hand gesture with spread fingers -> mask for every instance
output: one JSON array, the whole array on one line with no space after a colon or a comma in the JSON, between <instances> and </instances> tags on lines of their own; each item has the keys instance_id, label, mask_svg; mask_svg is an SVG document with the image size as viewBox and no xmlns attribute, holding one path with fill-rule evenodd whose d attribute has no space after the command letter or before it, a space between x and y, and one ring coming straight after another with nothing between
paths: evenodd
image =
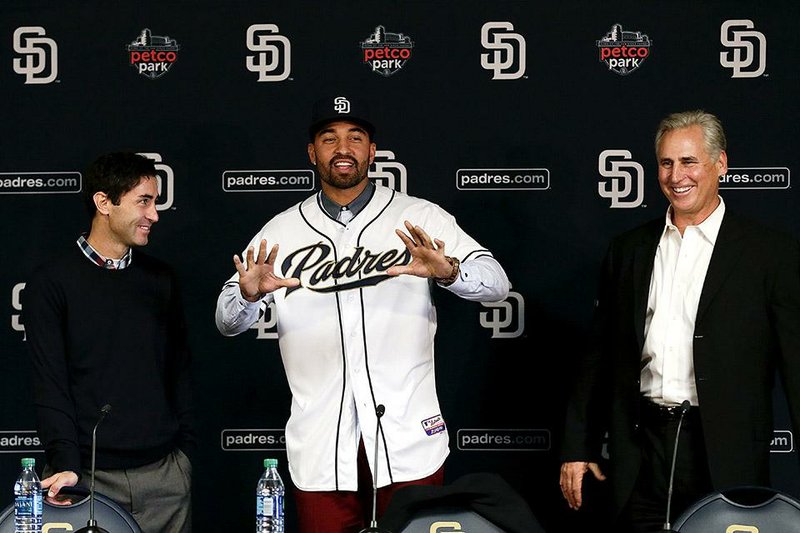
<instances>
[{"instance_id":1,"label":"hand gesture with spread fingers","mask_svg":"<svg viewBox=\"0 0 800 533\"><path fill-rule=\"evenodd\" d=\"M300 285L300 280L296 278L282 278L275 275L274 270L274 264L279 247L276 243L266 256L267 242L262 239L259 246L258 255L254 259L254 247L249 247L246 253L246 266L236 254L232 257L239 276L239 285L242 296L250 302L256 302L269 293L283 287L292 287Z\"/></svg>"},{"instance_id":2,"label":"hand gesture with spread fingers","mask_svg":"<svg viewBox=\"0 0 800 533\"><path fill-rule=\"evenodd\" d=\"M402 274L407 274L426 278L449 279L458 270L458 264L453 259L445 256L445 243L438 239L433 239L419 226L412 225L408 220L404 224L408 234L399 229L394 230L406 246L413 260L407 265L389 267L387 274L394 276Z\"/></svg>"}]
</instances>

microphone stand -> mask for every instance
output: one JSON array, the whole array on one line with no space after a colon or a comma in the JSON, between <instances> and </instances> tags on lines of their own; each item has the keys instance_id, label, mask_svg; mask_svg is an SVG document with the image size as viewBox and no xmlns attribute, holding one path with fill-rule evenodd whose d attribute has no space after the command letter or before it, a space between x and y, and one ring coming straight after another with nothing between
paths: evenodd
<instances>
[{"instance_id":1,"label":"microphone stand","mask_svg":"<svg viewBox=\"0 0 800 533\"><path fill-rule=\"evenodd\" d=\"M670 476L668 490L668 497L667 501L665 522L663 526L662 533L668 533L672 532L670 521L671 502L673 490L674 475L675 471L678 446L682 422L685 415L691 407L689 400L684 400L680 407L680 415L676 433L670 472Z\"/></svg>"},{"instance_id":2,"label":"microphone stand","mask_svg":"<svg viewBox=\"0 0 800 533\"><path fill-rule=\"evenodd\" d=\"M96 443L96 434L98 427L111 410L111 406L107 404L101 408L100 417L93 429L92 436L91 478L90 491L90 508L89 519L86 526L76 531L75 533L108 533L108 531L98 526L94 516L95 477Z\"/></svg>"},{"instance_id":3,"label":"microphone stand","mask_svg":"<svg viewBox=\"0 0 800 533\"><path fill-rule=\"evenodd\" d=\"M379 438L381 427L381 418L385 412L385 407L382 403L376 406L376 431L374 451L373 476L373 492L372 515L372 519L368 528L363 529L358 533L393 533L387 529L378 527L376 518L377 508L377 484L378 458Z\"/></svg>"}]
</instances>

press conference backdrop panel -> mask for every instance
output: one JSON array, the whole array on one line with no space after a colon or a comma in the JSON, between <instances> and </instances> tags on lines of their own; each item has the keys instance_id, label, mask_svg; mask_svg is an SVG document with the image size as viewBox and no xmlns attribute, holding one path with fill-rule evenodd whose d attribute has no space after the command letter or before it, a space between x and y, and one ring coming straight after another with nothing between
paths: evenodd
<instances>
[{"instance_id":1,"label":"press conference backdrop panel","mask_svg":"<svg viewBox=\"0 0 800 533\"><path fill-rule=\"evenodd\" d=\"M797 2L537 2L464 0L460 2L55 2L3 2L0 11L0 82L3 134L0 155L0 198L4 221L0 290L5 296L5 326L0 328L0 502L9 502L21 455L32 454L43 462L36 434L21 298L29 271L89 228L79 197L85 166L99 154L122 149L147 154L156 160L160 183L159 215L147 250L177 267L183 285L193 354L199 450L195 463L195 522L200 531L253 526L255 486L263 457L276 456L288 483L283 433L291 399L278 352L274 314L270 309L253 329L235 338L222 338L213 325L217 291L233 271L231 258L270 217L311 194L320 180L307 161L306 144L311 102L324 93L361 94L371 99L378 131L373 180L442 205L504 264L513 286L506 301L489 305L462 301L442 289L435 292L439 321L436 351L438 389L451 440L448 480L473 471L497 471L523 494L543 524L555 531L579 529L599 516L605 492L601 484L583 514L567 511L558 492L558 442L568 380L586 340L599 262L612 235L665 213L666 204L657 184L652 135L660 118L671 112L702 107L722 118L729 137L729 171L721 180L721 193L728 207L800 235L800 213L792 175L798 164ZM800 494L794 440L782 397L778 392L772 459L777 487ZM288 522L293 525L294 502L288 497Z\"/></svg>"}]
</instances>

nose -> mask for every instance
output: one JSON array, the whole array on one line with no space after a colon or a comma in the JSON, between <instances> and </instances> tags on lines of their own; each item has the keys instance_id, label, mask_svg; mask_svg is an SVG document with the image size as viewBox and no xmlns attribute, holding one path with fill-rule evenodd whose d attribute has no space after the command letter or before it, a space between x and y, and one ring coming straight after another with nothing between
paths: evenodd
<instances>
[{"instance_id":1,"label":"nose","mask_svg":"<svg viewBox=\"0 0 800 533\"><path fill-rule=\"evenodd\" d=\"M349 142L345 139L341 139L343 140L338 141L335 150L335 154L348 155L352 155L352 149Z\"/></svg>"},{"instance_id":2,"label":"nose","mask_svg":"<svg viewBox=\"0 0 800 533\"><path fill-rule=\"evenodd\" d=\"M158 222L159 218L158 212L156 208L156 202L154 201L150 203L150 204L146 214L146 218L152 223Z\"/></svg>"}]
</instances>

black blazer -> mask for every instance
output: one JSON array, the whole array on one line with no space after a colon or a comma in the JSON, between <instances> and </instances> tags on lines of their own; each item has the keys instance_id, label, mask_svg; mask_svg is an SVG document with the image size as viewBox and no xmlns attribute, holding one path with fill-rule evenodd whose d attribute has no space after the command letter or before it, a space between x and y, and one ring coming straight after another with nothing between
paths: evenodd
<instances>
[{"instance_id":1,"label":"black blazer","mask_svg":"<svg viewBox=\"0 0 800 533\"><path fill-rule=\"evenodd\" d=\"M693 349L696 384L712 482L717 490L736 485L769 485L769 447L773 432L772 390L777 368L787 395L793 427L800 430L800 243L794 238L765 228L726 210L702 289L695 325ZM615 512L619 513L631 494L641 459L636 440L640 422L639 402L641 358L648 293L656 249L665 224L663 217L617 237L610 246L602 267L593 326L594 348L582 359L574 391L568 404L562 450L562 461L599 461L603 435L608 431L609 475Z\"/></svg>"}]
</instances>

